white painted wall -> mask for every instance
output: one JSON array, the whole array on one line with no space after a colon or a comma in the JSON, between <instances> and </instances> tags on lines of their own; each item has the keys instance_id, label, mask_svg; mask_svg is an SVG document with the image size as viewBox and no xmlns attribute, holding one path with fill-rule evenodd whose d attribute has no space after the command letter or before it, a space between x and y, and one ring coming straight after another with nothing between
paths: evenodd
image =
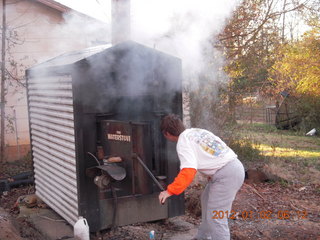
<instances>
[{"instance_id":1,"label":"white painted wall","mask_svg":"<svg viewBox=\"0 0 320 240\"><path fill-rule=\"evenodd\" d=\"M6 63L6 67L15 75L23 79L27 68L57 56L66 52L78 50L95 45L95 42L109 42L109 32L107 24L82 15L63 14L57 10L31 0L23 0L19 1L13 0L7 0L7 25L17 37L19 44L13 44L10 48L10 54L7 54ZM6 115L11 119L6 122L7 127L5 135L6 143L9 147L19 144L29 144L29 131L26 92L25 88L15 80L11 79L7 82L6 109ZM11 66L10 62L12 59L16 62L17 66ZM1 17L3 9L0 9ZM25 84L24 79L21 83Z\"/></svg>"}]
</instances>

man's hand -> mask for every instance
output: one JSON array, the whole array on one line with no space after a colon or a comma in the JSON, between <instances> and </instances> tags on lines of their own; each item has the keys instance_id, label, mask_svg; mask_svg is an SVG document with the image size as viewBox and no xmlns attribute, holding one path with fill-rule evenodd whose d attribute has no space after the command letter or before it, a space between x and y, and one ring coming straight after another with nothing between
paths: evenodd
<instances>
[{"instance_id":1,"label":"man's hand","mask_svg":"<svg viewBox=\"0 0 320 240\"><path fill-rule=\"evenodd\" d=\"M167 191L163 191L161 192L160 192L159 196L159 200L160 204L164 204L167 198L171 196L173 194L171 194Z\"/></svg>"}]
</instances>

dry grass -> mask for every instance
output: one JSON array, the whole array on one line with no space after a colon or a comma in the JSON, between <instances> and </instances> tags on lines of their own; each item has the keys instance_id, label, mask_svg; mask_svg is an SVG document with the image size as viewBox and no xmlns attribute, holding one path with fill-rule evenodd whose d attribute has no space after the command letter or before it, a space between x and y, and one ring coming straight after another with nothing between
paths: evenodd
<instances>
[{"instance_id":1,"label":"dry grass","mask_svg":"<svg viewBox=\"0 0 320 240\"><path fill-rule=\"evenodd\" d=\"M260 145L256 147L261 151L263 155L268 156L280 158L291 158L292 160L297 159L301 160L302 159L309 159L311 160L320 158L320 150L306 150L295 148L296 147L291 148L279 147L275 145L271 146L267 144L260 144Z\"/></svg>"},{"instance_id":2,"label":"dry grass","mask_svg":"<svg viewBox=\"0 0 320 240\"><path fill-rule=\"evenodd\" d=\"M301 133L291 131L279 130L272 126L263 124L242 124L240 130L240 136L246 138L250 138L252 142L252 147L260 150L260 154L264 156L264 161L266 158L268 172L288 181L293 182L301 182L306 184L309 183L320 185L320 138L316 136L305 136Z\"/></svg>"}]
</instances>

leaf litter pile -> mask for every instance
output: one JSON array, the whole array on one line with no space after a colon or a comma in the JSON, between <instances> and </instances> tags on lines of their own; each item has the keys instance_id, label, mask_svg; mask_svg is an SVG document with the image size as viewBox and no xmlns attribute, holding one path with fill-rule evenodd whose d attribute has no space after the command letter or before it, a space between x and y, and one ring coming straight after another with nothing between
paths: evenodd
<instances>
[{"instance_id":1,"label":"leaf litter pile","mask_svg":"<svg viewBox=\"0 0 320 240\"><path fill-rule=\"evenodd\" d=\"M251 183L247 182L242 187L238 193L233 205L229 218L232 239L236 240L259 239L320 239L320 185L304 185L276 182ZM92 234L91 240L106 239L110 240L131 239L149 239L149 231L155 230L155 239L171 240L187 239L191 239L196 232L196 229L200 222L201 215L200 204L200 194L204 186L204 181L199 181L189 187L185 194L186 204L186 215L169 219L145 223L141 223L124 226L102 231L97 234ZM7 239L13 233L25 240L41 240L45 239L27 219L19 216L19 206L17 206L17 201L20 196L26 195L34 193L34 186L30 185L11 189L6 193L1 195L0 202L0 211L2 223L5 222L7 225L0 224L2 235L5 232L7 238L0 236L0 239ZM6 174L7 165L0 168L6 170L1 173L0 178L8 177L8 174L13 174L13 170L10 166ZM226 213L220 212L216 212L215 217L225 217ZM18 168L18 172L26 169ZM7 231L3 231L2 227L6 227ZM40 206L36 205L31 207L36 208Z\"/></svg>"}]
</instances>

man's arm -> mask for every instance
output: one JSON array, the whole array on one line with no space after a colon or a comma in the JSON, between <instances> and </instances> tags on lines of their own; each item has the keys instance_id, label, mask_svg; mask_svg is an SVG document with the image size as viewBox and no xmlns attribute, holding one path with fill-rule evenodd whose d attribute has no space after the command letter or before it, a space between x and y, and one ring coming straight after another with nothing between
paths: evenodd
<instances>
[{"instance_id":1,"label":"man's arm","mask_svg":"<svg viewBox=\"0 0 320 240\"><path fill-rule=\"evenodd\" d=\"M159 200L161 204L164 204L167 198L173 195L178 195L180 194L190 185L194 178L196 174L197 170L193 168L183 168L179 173L175 179L174 182L169 185L168 184L167 190L160 193L159 196Z\"/></svg>"}]
</instances>

